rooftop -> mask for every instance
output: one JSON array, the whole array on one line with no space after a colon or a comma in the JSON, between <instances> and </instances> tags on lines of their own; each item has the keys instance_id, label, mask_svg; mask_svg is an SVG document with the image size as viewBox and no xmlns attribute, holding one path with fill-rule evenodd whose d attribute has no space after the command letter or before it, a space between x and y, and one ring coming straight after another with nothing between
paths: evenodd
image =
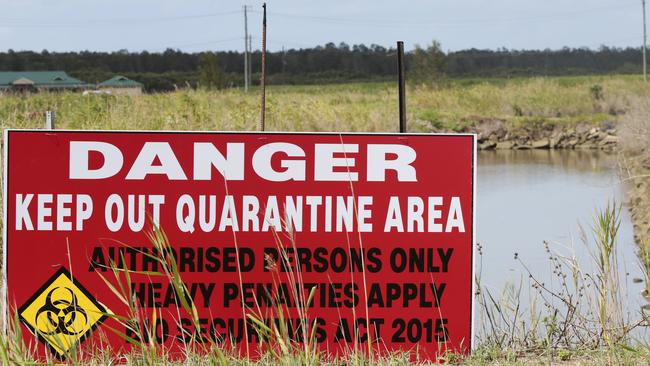
<instances>
[{"instance_id":1,"label":"rooftop","mask_svg":"<svg viewBox=\"0 0 650 366\"><path fill-rule=\"evenodd\" d=\"M142 84L121 75L117 75L109 79L98 84L98 87L142 87Z\"/></svg>"},{"instance_id":2,"label":"rooftop","mask_svg":"<svg viewBox=\"0 0 650 366\"><path fill-rule=\"evenodd\" d=\"M65 71L0 71L0 88L8 88L15 85L32 85L39 88L52 88L89 87L92 85L70 76Z\"/></svg>"}]
</instances>

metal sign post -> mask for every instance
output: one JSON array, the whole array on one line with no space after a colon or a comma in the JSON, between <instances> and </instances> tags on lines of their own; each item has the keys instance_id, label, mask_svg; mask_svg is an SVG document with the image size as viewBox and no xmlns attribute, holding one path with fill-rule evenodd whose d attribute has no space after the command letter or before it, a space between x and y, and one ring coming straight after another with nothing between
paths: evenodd
<instances>
[{"instance_id":1,"label":"metal sign post","mask_svg":"<svg viewBox=\"0 0 650 366\"><path fill-rule=\"evenodd\" d=\"M49 110L45 112L45 129L51 130L55 129L55 112L50 110Z\"/></svg>"},{"instance_id":2,"label":"metal sign post","mask_svg":"<svg viewBox=\"0 0 650 366\"><path fill-rule=\"evenodd\" d=\"M399 133L407 133L406 122L405 90L404 61L404 45L403 41L398 41L397 44L398 68L399 99Z\"/></svg>"}]
</instances>

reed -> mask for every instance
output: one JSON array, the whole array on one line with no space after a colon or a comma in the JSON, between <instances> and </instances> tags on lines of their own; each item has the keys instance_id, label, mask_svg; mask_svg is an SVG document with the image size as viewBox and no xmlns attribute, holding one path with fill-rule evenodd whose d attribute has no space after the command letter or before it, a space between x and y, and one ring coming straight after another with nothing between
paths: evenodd
<instances>
[{"instance_id":1,"label":"reed","mask_svg":"<svg viewBox=\"0 0 650 366\"><path fill-rule=\"evenodd\" d=\"M650 326L650 315L642 309L630 309L631 303L626 301L625 282L620 278L617 257L617 234L620 223L620 207L612 201L594 216L594 223L590 231L583 230L582 240L590 252L591 263L580 262L574 255L564 255L554 251L549 243L543 243L552 271L551 282L542 281L543 274L532 273L519 254L515 253L514 258L529 276L516 286L508 285L500 295L496 295L481 286L480 279L476 279L480 309L479 324L483 350L497 349L506 357L519 359L531 354L542 355L553 363L564 355L585 352L599 352L615 359L622 356L618 350L624 349L631 352L647 354L647 340L641 342L633 336L634 332L644 334ZM530 287L529 298L526 298L526 287ZM479 259L483 249L479 246Z\"/></svg>"}]
</instances>

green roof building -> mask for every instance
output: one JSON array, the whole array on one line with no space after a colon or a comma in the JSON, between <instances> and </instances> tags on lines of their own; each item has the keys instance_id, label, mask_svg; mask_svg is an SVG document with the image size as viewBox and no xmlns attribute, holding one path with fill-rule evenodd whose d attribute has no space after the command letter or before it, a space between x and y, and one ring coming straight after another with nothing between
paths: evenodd
<instances>
[{"instance_id":1,"label":"green roof building","mask_svg":"<svg viewBox=\"0 0 650 366\"><path fill-rule=\"evenodd\" d=\"M110 79L102 82L97 85L97 89L106 90L115 93L124 94L137 95L142 93L143 84L120 75L116 75Z\"/></svg>"},{"instance_id":2,"label":"green roof building","mask_svg":"<svg viewBox=\"0 0 650 366\"><path fill-rule=\"evenodd\" d=\"M5 91L43 91L82 90L91 89L95 86L72 77L63 71L0 71L0 92Z\"/></svg>"}]
</instances>

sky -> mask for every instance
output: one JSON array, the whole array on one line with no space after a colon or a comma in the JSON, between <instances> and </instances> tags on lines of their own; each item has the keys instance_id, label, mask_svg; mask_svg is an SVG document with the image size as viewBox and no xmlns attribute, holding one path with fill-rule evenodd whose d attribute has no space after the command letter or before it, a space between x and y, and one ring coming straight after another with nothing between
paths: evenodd
<instances>
[{"instance_id":1,"label":"sky","mask_svg":"<svg viewBox=\"0 0 650 366\"><path fill-rule=\"evenodd\" d=\"M403 40L408 51L418 44L424 46L436 39L447 52L471 48L488 49L558 49L564 47L582 47L597 48L602 45L621 47L638 47L643 43L641 0L393 0L268 0L268 49L272 51L295 48L308 48L329 42L394 47L396 41ZM170 47L188 52L236 50L244 50L244 5L248 5L248 26L254 49L261 48L262 1L167 0L0 0L0 50L67 51L115 51L119 50L160 52Z\"/></svg>"}]
</instances>

